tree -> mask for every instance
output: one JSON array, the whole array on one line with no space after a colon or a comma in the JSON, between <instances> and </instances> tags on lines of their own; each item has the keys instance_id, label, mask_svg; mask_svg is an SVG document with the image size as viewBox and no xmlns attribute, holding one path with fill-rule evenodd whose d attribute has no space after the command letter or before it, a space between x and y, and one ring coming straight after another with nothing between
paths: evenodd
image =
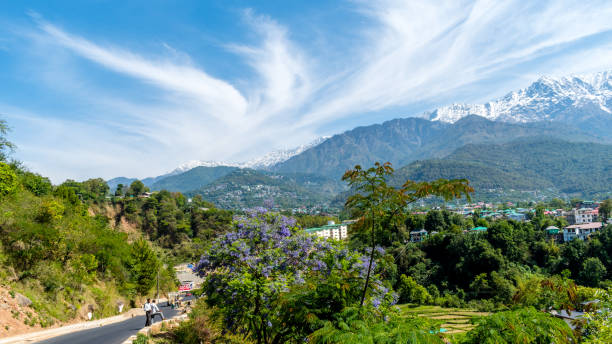
<instances>
[{"instance_id":1,"label":"tree","mask_svg":"<svg viewBox=\"0 0 612 344\"><path fill-rule=\"evenodd\" d=\"M261 208L250 211L235 222L235 229L217 238L201 258L196 268L199 274L206 277L203 289L207 297L206 302L218 310L217 314L228 331L248 337L259 343L273 343L300 342L311 332L321 326L320 321L332 321L335 315L347 307L355 307L360 297L360 288L366 276L365 259L358 254L348 250L340 244L316 238L297 229L295 220ZM374 275L376 290L369 305L374 313L376 307L381 307L390 293Z\"/></svg>"},{"instance_id":2,"label":"tree","mask_svg":"<svg viewBox=\"0 0 612 344\"><path fill-rule=\"evenodd\" d=\"M52 185L48 178L43 177L38 174L33 173L24 171L19 174L22 185L28 190L37 196L41 196L50 194L52 189Z\"/></svg>"},{"instance_id":3,"label":"tree","mask_svg":"<svg viewBox=\"0 0 612 344\"><path fill-rule=\"evenodd\" d=\"M137 294L142 296L147 294L156 282L157 275L160 265L160 263L155 253L148 242L144 239L140 239L132 244L129 263L129 269L131 273L131 279Z\"/></svg>"},{"instance_id":4,"label":"tree","mask_svg":"<svg viewBox=\"0 0 612 344\"><path fill-rule=\"evenodd\" d=\"M407 302L419 304L428 304L433 302L433 299L426 289L426 288L418 284L411 276L407 276L403 274L400 277L399 286L397 290L399 294L400 299L399 300L400 303L405 303Z\"/></svg>"},{"instance_id":5,"label":"tree","mask_svg":"<svg viewBox=\"0 0 612 344\"><path fill-rule=\"evenodd\" d=\"M430 233L435 231L437 232L441 232L447 229L448 225L446 221L442 212L435 210L431 210L427 212L425 219L424 228Z\"/></svg>"},{"instance_id":6,"label":"tree","mask_svg":"<svg viewBox=\"0 0 612 344\"><path fill-rule=\"evenodd\" d=\"M559 198L553 198L549 203L549 205L553 208L557 209L561 209L565 208L567 204L566 201L563 200Z\"/></svg>"},{"instance_id":7,"label":"tree","mask_svg":"<svg viewBox=\"0 0 612 344\"><path fill-rule=\"evenodd\" d=\"M130 185L126 193L127 196L138 196L149 190L149 188L144 185L141 180L134 180Z\"/></svg>"},{"instance_id":8,"label":"tree","mask_svg":"<svg viewBox=\"0 0 612 344\"><path fill-rule=\"evenodd\" d=\"M124 185L120 183L121 184L118 184L114 194L116 198L117 197L123 196L124 189Z\"/></svg>"},{"instance_id":9,"label":"tree","mask_svg":"<svg viewBox=\"0 0 612 344\"><path fill-rule=\"evenodd\" d=\"M387 228L403 220L398 216L407 205L431 195L438 196L448 200L455 198L461 198L464 194L469 200L469 194L474 191L467 180L463 179L451 180L441 179L431 182L417 182L408 180L398 189L387 185L387 179L391 177L394 171L390 162L382 164L376 162L373 167L365 170L358 164L354 169L346 171L341 179L348 183L355 193L346 200L345 207L356 209L360 215L361 228L369 228L371 247L369 257L368 270L360 304L363 306L369 284L375 250L376 231L382 228Z\"/></svg>"},{"instance_id":10,"label":"tree","mask_svg":"<svg viewBox=\"0 0 612 344\"><path fill-rule=\"evenodd\" d=\"M0 196L5 196L12 193L16 190L18 183L17 176L11 166L4 163L0 162ZM2 123L0 120L0 134L2 131ZM0 150L2 147L2 141L0 137Z\"/></svg>"},{"instance_id":11,"label":"tree","mask_svg":"<svg viewBox=\"0 0 612 344\"><path fill-rule=\"evenodd\" d=\"M7 161L8 156L15 148L14 144L9 141L6 137L10 129L7 124L5 120L0 120L0 161L3 162Z\"/></svg>"},{"instance_id":12,"label":"tree","mask_svg":"<svg viewBox=\"0 0 612 344\"><path fill-rule=\"evenodd\" d=\"M586 259L582 265L582 269L579 273L579 281L583 284L587 286L593 287L597 287L604 278L607 272L606 268L598 258L594 257L591 257Z\"/></svg>"},{"instance_id":13,"label":"tree","mask_svg":"<svg viewBox=\"0 0 612 344\"><path fill-rule=\"evenodd\" d=\"M608 220L612 215L612 199L607 199L603 201L602 201L599 206L599 213L602 218L603 218L604 222Z\"/></svg>"}]
</instances>

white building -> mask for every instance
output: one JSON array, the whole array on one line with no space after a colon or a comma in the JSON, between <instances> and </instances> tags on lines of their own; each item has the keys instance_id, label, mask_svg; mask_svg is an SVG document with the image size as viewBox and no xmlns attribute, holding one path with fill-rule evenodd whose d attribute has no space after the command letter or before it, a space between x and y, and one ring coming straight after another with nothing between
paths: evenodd
<instances>
[{"instance_id":1,"label":"white building","mask_svg":"<svg viewBox=\"0 0 612 344\"><path fill-rule=\"evenodd\" d=\"M576 238L581 240L585 240L588 236L595 232L599 231L602 227L602 222L590 222L592 223L575 224L564 228L563 233L563 238L564 242L568 242Z\"/></svg>"},{"instance_id":2,"label":"white building","mask_svg":"<svg viewBox=\"0 0 612 344\"><path fill-rule=\"evenodd\" d=\"M579 224L590 223L596 221L598 214L598 210L589 208L582 208L578 209L574 209L570 211L565 213L567 220L570 224Z\"/></svg>"},{"instance_id":3,"label":"white building","mask_svg":"<svg viewBox=\"0 0 612 344\"><path fill-rule=\"evenodd\" d=\"M307 232L323 238L329 239L330 238L337 240L342 240L348 237L348 223L337 224L331 223L332 224L325 225L321 227L309 228L305 230Z\"/></svg>"}]
</instances>

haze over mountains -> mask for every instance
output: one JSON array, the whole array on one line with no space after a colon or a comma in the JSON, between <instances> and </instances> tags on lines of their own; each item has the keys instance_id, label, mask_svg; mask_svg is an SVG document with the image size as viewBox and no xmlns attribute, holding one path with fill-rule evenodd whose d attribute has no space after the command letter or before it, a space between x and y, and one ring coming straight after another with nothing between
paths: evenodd
<instances>
[{"instance_id":1,"label":"haze over mountains","mask_svg":"<svg viewBox=\"0 0 612 344\"><path fill-rule=\"evenodd\" d=\"M404 177L416 178L420 176L454 178L472 176L473 185L481 188L516 189L547 189L557 193L588 196L610 194L610 183L605 184L612 173L612 152L608 144L612 143L612 72L608 71L591 75L556 78L543 77L524 89L511 93L497 100L478 105L456 104L436 109L414 117L396 119L379 124L360 127L289 150L276 151L246 163L228 163L193 161L180 166L168 175L143 180L153 190L164 189L203 194L214 202L223 196L221 190L233 193L235 199L222 201L224 206L254 205L257 201L258 185L267 187L265 197L282 199L283 205L292 205L287 199L293 194L304 194L307 199L296 199L295 205L329 200L331 195L342 190L340 179L345 170L357 164L368 166L377 161L391 161ZM108 183L113 189L119 183L129 184L130 179L116 177ZM591 169L584 163L591 158L600 161L595 169ZM543 175L538 171L547 166L558 172ZM526 154L537 154L538 159L520 160ZM600 178L601 183L584 183L589 177ZM512 166L505 164L507 158L515 162ZM475 156L467 154L465 150L479 153ZM545 160L548 165L538 163Z\"/></svg>"}]
</instances>

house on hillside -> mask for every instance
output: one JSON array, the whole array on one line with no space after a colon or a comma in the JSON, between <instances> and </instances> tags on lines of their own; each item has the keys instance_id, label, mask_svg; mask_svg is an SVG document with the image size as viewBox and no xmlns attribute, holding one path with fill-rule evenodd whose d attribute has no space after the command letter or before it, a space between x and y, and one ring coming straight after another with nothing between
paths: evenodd
<instances>
[{"instance_id":1,"label":"house on hillside","mask_svg":"<svg viewBox=\"0 0 612 344\"><path fill-rule=\"evenodd\" d=\"M428 232L424 229L422 229L418 231L411 231L410 234L410 241L414 243L423 241L428 235Z\"/></svg>"},{"instance_id":2,"label":"house on hillside","mask_svg":"<svg viewBox=\"0 0 612 344\"><path fill-rule=\"evenodd\" d=\"M587 239L589 235L598 231L604 226L601 222L592 222L590 223L575 224L564 228L563 234L563 238L564 242L568 242L576 238L583 240Z\"/></svg>"},{"instance_id":3,"label":"house on hillside","mask_svg":"<svg viewBox=\"0 0 612 344\"><path fill-rule=\"evenodd\" d=\"M563 231L558 228L559 227L553 226L548 226L545 230L546 234L549 239L553 239L556 243L562 243L563 241Z\"/></svg>"},{"instance_id":4,"label":"house on hillside","mask_svg":"<svg viewBox=\"0 0 612 344\"><path fill-rule=\"evenodd\" d=\"M505 214L505 215L508 219L517 221L521 221L521 222L526 220L526 215L522 213L514 212L516 211L512 211Z\"/></svg>"},{"instance_id":5,"label":"house on hillside","mask_svg":"<svg viewBox=\"0 0 612 344\"><path fill-rule=\"evenodd\" d=\"M478 226L480 227L475 227L471 229L468 231L466 232L473 233L479 233L486 232L488 228L486 227Z\"/></svg>"},{"instance_id":6,"label":"house on hillside","mask_svg":"<svg viewBox=\"0 0 612 344\"><path fill-rule=\"evenodd\" d=\"M343 240L348 237L348 223L335 224L332 220L330 224L319 227L305 229L306 232L312 234L316 235L316 236L328 239Z\"/></svg>"}]
</instances>

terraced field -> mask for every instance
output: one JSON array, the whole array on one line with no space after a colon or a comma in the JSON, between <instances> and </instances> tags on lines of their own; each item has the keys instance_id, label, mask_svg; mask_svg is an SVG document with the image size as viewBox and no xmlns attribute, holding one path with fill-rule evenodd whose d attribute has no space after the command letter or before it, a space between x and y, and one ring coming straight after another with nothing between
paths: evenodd
<instances>
[{"instance_id":1,"label":"terraced field","mask_svg":"<svg viewBox=\"0 0 612 344\"><path fill-rule=\"evenodd\" d=\"M480 312L475 310L458 308L445 308L437 306L418 306L407 304L399 305L402 315L415 315L442 322L441 326L446 334L453 334L462 333L468 331L474 327L471 323L471 319L489 315L487 312Z\"/></svg>"}]
</instances>

